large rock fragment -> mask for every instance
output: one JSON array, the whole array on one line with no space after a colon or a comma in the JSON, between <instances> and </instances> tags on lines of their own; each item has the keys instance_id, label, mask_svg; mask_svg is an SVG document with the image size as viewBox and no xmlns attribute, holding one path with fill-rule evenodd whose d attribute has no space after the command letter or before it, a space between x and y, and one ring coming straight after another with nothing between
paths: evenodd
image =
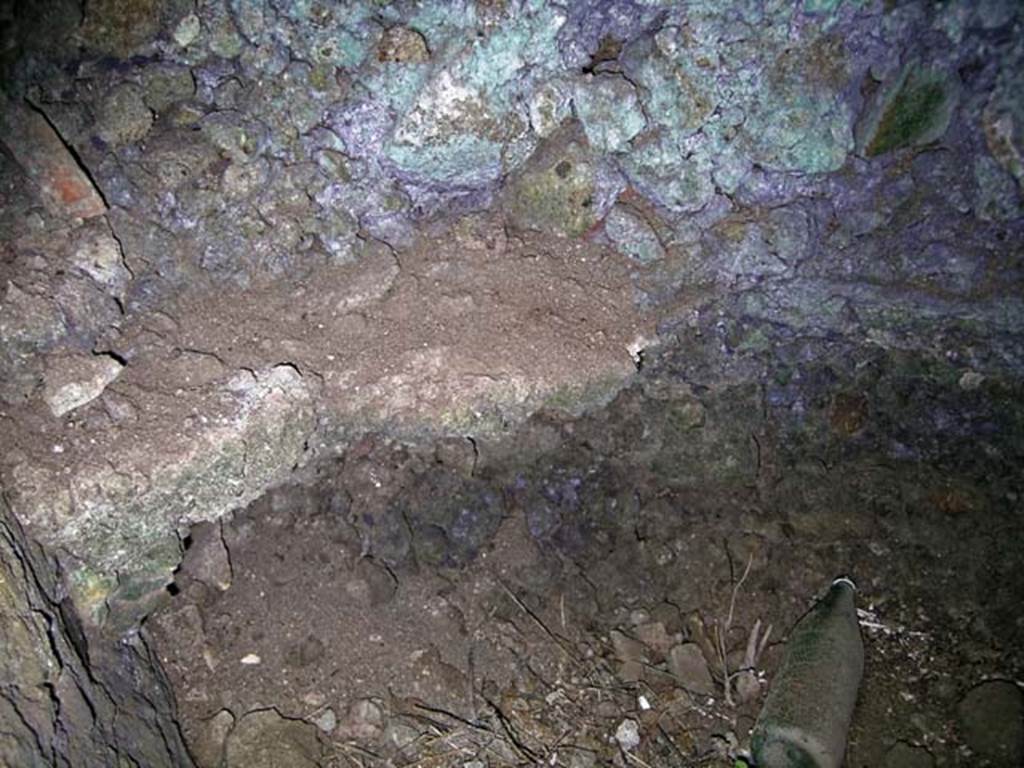
<instances>
[{"instance_id":1,"label":"large rock fragment","mask_svg":"<svg viewBox=\"0 0 1024 768\"><path fill-rule=\"evenodd\" d=\"M66 553L77 605L94 619L102 619L107 609L114 609L118 621L130 622L165 587L181 557L176 530L195 522L216 519L230 510L248 503L285 478L303 458L306 441L314 426L311 388L291 366L279 366L255 372L243 371L220 387L180 404L181 414L167 416L172 424L138 426L128 439L116 434L91 456L80 456L66 467L21 463L12 469L9 484L16 512L38 539ZM202 408L207 412L182 429L190 411Z\"/></svg>"},{"instance_id":2,"label":"large rock fragment","mask_svg":"<svg viewBox=\"0 0 1024 768\"><path fill-rule=\"evenodd\" d=\"M43 204L54 216L88 218L106 213L106 204L64 143L47 121L41 114L8 98L0 91L0 138L11 152L32 182L38 187Z\"/></svg>"},{"instance_id":3,"label":"large rock fragment","mask_svg":"<svg viewBox=\"0 0 1024 768\"><path fill-rule=\"evenodd\" d=\"M578 126L568 126L542 145L532 158L510 179L505 196L505 209L514 225L519 228L579 238L599 221L597 201L597 179L594 159Z\"/></svg>"}]
</instances>

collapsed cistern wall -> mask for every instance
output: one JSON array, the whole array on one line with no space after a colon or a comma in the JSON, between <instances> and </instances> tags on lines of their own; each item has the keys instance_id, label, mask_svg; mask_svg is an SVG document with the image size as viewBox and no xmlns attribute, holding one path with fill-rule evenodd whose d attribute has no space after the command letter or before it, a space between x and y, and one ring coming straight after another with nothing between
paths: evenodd
<instances>
[{"instance_id":1,"label":"collapsed cistern wall","mask_svg":"<svg viewBox=\"0 0 1024 768\"><path fill-rule=\"evenodd\" d=\"M838 0L712 2L645 0L290 3L273 0L57 0L2 8L0 134L0 479L11 510L28 535L57 557L85 623L126 632L164 598L190 526L220 519L284 483L308 478L371 431L414 443L454 435L510 461L518 429L539 413L570 420L594 410L637 419L619 445L675 489L770 484L787 476L827 485L808 465L866 461L920 469L927 485L944 472L1004 506L1019 496L1023 438L1024 298L1024 38L1020 3Z\"/></svg>"}]
</instances>

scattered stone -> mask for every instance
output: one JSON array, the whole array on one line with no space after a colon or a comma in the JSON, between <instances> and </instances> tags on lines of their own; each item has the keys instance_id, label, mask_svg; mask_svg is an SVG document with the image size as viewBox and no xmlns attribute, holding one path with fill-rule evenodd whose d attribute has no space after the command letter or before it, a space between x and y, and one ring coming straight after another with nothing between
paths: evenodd
<instances>
[{"instance_id":1,"label":"scattered stone","mask_svg":"<svg viewBox=\"0 0 1024 768\"><path fill-rule=\"evenodd\" d=\"M648 657L647 650L643 643L629 636L618 630L611 630L610 636L616 656L620 661L627 662L641 662L646 661Z\"/></svg>"},{"instance_id":2,"label":"scattered stone","mask_svg":"<svg viewBox=\"0 0 1024 768\"><path fill-rule=\"evenodd\" d=\"M671 650L668 657L668 669L682 687L691 692L711 696L715 694L715 686L706 660L697 643L684 643L674 646Z\"/></svg>"},{"instance_id":3,"label":"scattered stone","mask_svg":"<svg viewBox=\"0 0 1024 768\"><path fill-rule=\"evenodd\" d=\"M337 727L337 734L340 738L351 739L363 743L377 741L384 732L384 713L380 706L370 699L360 699L350 705Z\"/></svg>"},{"instance_id":4,"label":"scattered stone","mask_svg":"<svg viewBox=\"0 0 1024 768\"><path fill-rule=\"evenodd\" d=\"M1001 766L1024 765L1024 695L1014 682L996 680L982 683L970 690L957 706L959 726L965 742L977 759L982 761L979 765Z\"/></svg>"},{"instance_id":5,"label":"scattered stone","mask_svg":"<svg viewBox=\"0 0 1024 768\"><path fill-rule=\"evenodd\" d=\"M187 13L178 23L172 33L172 37L177 45L182 48L185 48L192 44L198 38L201 31L201 23L199 17L194 13Z\"/></svg>"},{"instance_id":6,"label":"scattered stone","mask_svg":"<svg viewBox=\"0 0 1024 768\"><path fill-rule=\"evenodd\" d=\"M244 665L258 665L262 663L262 660L260 656L254 653L251 653L246 655L240 659L240 663Z\"/></svg>"},{"instance_id":7,"label":"scattered stone","mask_svg":"<svg viewBox=\"0 0 1024 768\"><path fill-rule=\"evenodd\" d=\"M985 380L986 377L981 373L974 371L966 371L960 378L958 383L961 389L965 391L973 391L978 389Z\"/></svg>"},{"instance_id":8,"label":"scattered stone","mask_svg":"<svg viewBox=\"0 0 1024 768\"><path fill-rule=\"evenodd\" d=\"M619 664L616 671L618 678L623 682L629 684L639 682L647 678L645 665L639 661L626 661Z\"/></svg>"},{"instance_id":9,"label":"scattered stone","mask_svg":"<svg viewBox=\"0 0 1024 768\"><path fill-rule=\"evenodd\" d=\"M291 768L315 768L319 765L323 750L317 736L317 730L314 725L298 720L286 719L273 710L262 710L249 713L242 717L228 737L226 745L226 768L277 768L282 765Z\"/></svg>"},{"instance_id":10,"label":"scattered stone","mask_svg":"<svg viewBox=\"0 0 1024 768\"><path fill-rule=\"evenodd\" d=\"M43 397L54 416L60 417L71 411L89 403L101 395L106 387L116 379L124 368L123 364L111 356L105 355L64 354L52 356L47 363Z\"/></svg>"},{"instance_id":11,"label":"scattered stone","mask_svg":"<svg viewBox=\"0 0 1024 768\"><path fill-rule=\"evenodd\" d=\"M623 751L629 752L637 748L641 742L638 723L634 720L626 718L620 723L615 733L615 740Z\"/></svg>"},{"instance_id":12,"label":"scattered stone","mask_svg":"<svg viewBox=\"0 0 1024 768\"><path fill-rule=\"evenodd\" d=\"M634 631L637 639L653 652L655 661L667 656L674 643L674 639L668 633L664 625L660 622L649 622L637 626Z\"/></svg>"},{"instance_id":13,"label":"scattered stone","mask_svg":"<svg viewBox=\"0 0 1024 768\"><path fill-rule=\"evenodd\" d=\"M323 733L330 735L334 731L337 726L338 722L336 715L333 709L329 707L310 719Z\"/></svg>"},{"instance_id":14,"label":"scattered stone","mask_svg":"<svg viewBox=\"0 0 1024 768\"><path fill-rule=\"evenodd\" d=\"M108 208L102 198L61 138L42 115L29 107L10 100L0 91L0 137L30 180L38 187L43 204L51 214L61 217L89 218L104 214Z\"/></svg>"}]
</instances>

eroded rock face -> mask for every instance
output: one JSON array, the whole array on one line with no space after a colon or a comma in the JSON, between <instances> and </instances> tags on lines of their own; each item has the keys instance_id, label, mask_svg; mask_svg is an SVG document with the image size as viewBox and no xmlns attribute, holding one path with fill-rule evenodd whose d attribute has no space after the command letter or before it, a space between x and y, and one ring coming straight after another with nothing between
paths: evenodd
<instances>
[{"instance_id":1,"label":"eroded rock face","mask_svg":"<svg viewBox=\"0 0 1024 768\"><path fill-rule=\"evenodd\" d=\"M171 768L192 766L174 718L173 699L144 640L136 634L111 647L111 639L101 639L90 644L63 585L54 570L54 563L26 541L4 500L0 498L0 632L4 650L0 662L5 687L0 698L0 761L9 766L63 765L102 768L131 764Z\"/></svg>"}]
</instances>

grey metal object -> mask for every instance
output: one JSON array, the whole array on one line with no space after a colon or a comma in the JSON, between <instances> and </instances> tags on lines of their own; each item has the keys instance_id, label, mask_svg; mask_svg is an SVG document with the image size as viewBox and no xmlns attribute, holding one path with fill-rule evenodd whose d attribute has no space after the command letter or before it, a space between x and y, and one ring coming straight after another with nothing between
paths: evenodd
<instances>
[{"instance_id":1,"label":"grey metal object","mask_svg":"<svg viewBox=\"0 0 1024 768\"><path fill-rule=\"evenodd\" d=\"M797 623L788 642L782 667L773 681L766 701L752 735L752 748L755 764L760 768L840 768L844 757L848 730L863 672L864 655L854 600L855 586L848 578L834 580L829 592Z\"/></svg>"}]
</instances>

